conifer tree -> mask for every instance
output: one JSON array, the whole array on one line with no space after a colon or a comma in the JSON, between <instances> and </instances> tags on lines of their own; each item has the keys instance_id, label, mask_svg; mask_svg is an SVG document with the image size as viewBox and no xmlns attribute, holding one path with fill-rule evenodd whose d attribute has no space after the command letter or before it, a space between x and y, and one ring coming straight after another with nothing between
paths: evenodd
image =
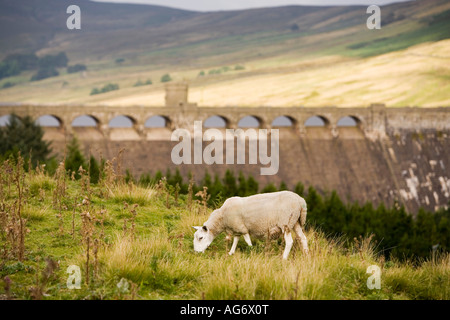
<instances>
[{"instance_id":1,"label":"conifer tree","mask_svg":"<svg viewBox=\"0 0 450 320\"><path fill-rule=\"evenodd\" d=\"M44 140L43 139L44 131L29 115L20 119L14 114L10 117L9 123L4 127L0 129L0 155L7 156L11 154L15 157L20 153L26 160L31 153L32 163L35 166L38 162L43 163L48 160L51 152L50 143Z\"/></svg>"}]
</instances>

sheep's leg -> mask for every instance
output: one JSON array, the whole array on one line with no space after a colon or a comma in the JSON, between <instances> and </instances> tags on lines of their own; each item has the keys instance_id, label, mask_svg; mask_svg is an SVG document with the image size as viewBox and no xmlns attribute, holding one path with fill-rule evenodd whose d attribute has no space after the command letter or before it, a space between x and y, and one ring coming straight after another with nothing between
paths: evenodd
<instances>
[{"instance_id":1,"label":"sheep's leg","mask_svg":"<svg viewBox=\"0 0 450 320\"><path fill-rule=\"evenodd\" d=\"M307 239L301 228L300 224L297 222L294 226L294 230L299 238L303 248L303 250L307 255L309 251L308 247L307 240Z\"/></svg>"},{"instance_id":2,"label":"sheep's leg","mask_svg":"<svg viewBox=\"0 0 450 320\"><path fill-rule=\"evenodd\" d=\"M229 255L233 255L234 254L238 243L239 237L240 236L234 236L234 238L231 250L229 251Z\"/></svg>"},{"instance_id":3,"label":"sheep's leg","mask_svg":"<svg viewBox=\"0 0 450 320\"><path fill-rule=\"evenodd\" d=\"M293 245L293 239L290 230L286 230L284 233L284 237L286 245L285 248L283 255L283 259L285 260L287 259L291 249Z\"/></svg>"},{"instance_id":4,"label":"sheep's leg","mask_svg":"<svg viewBox=\"0 0 450 320\"><path fill-rule=\"evenodd\" d=\"M251 238L250 240L250 236L248 233L243 235L244 239L249 246L251 247L252 245Z\"/></svg>"}]
</instances>

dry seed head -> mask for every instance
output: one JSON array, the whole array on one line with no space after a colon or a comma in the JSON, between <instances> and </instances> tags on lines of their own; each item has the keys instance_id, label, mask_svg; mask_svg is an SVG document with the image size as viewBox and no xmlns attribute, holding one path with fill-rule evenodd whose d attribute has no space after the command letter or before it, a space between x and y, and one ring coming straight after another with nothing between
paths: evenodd
<instances>
[{"instance_id":1,"label":"dry seed head","mask_svg":"<svg viewBox=\"0 0 450 320\"><path fill-rule=\"evenodd\" d=\"M91 216L89 212L82 212L80 215L84 218L91 219Z\"/></svg>"}]
</instances>

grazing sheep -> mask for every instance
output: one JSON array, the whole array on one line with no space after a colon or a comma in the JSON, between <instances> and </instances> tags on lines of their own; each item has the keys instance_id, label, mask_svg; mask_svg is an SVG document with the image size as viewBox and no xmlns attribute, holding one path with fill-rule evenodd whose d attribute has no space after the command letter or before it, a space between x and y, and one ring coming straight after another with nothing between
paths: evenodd
<instances>
[{"instance_id":1,"label":"grazing sheep","mask_svg":"<svg viewBox=\"0 0 450 320\"><path fill-rule=\"evenodd\" d=\"M244 239L249 246L252 246L250 236L263 239L264 237L277 238L283 233L286 245L283 255L283 259L287 259L293 244L291 230L294 230L296 234L300 239L304 252L308 252L307 240L302 230L306 222L307 208L305 200L295 193L288 191L281 191L272 193L260 194L247 197L233 197L226 200L221 208L214 210L203 226L195 226L196 231L194 235L194 250L197 252L204 252L216 236L223 232L234 236L232 247L229 253L230 255L234 254L240 235L243 235Z\"/></svg>"}]
</instances>

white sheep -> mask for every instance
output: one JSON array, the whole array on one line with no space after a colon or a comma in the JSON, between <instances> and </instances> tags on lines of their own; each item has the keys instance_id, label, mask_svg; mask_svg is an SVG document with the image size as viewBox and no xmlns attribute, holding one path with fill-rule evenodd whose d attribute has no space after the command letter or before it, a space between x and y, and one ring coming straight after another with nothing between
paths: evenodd
<instances>
[{"instance_id":1,"label":"white sheep","mask_svg":"<svg viewBox=\"0 0 450 320\"><path fill-rule=\"evenodd\" d=\"M304 252L308 253L307 239L302 230L306 222L307 208L305 200L295 193L288 191L281 191L279 192L260 194L247 197L233 197L226 200L221 208L214 210L203 226L195 226L196 231L194 235L194 250L197 252L204 252L214 239L218 235L223 232L234 236L232 247L229 253L230 255L234 254L240 236L243 235L244 239L249 246L252 246L250 236L262 239L266 237L277 238L283 233L286 245L283 255L283 259L287 259L293 244L293 239L290 230L294 230L296 234L300 239Z\"/></svg>"}]
</instances>

